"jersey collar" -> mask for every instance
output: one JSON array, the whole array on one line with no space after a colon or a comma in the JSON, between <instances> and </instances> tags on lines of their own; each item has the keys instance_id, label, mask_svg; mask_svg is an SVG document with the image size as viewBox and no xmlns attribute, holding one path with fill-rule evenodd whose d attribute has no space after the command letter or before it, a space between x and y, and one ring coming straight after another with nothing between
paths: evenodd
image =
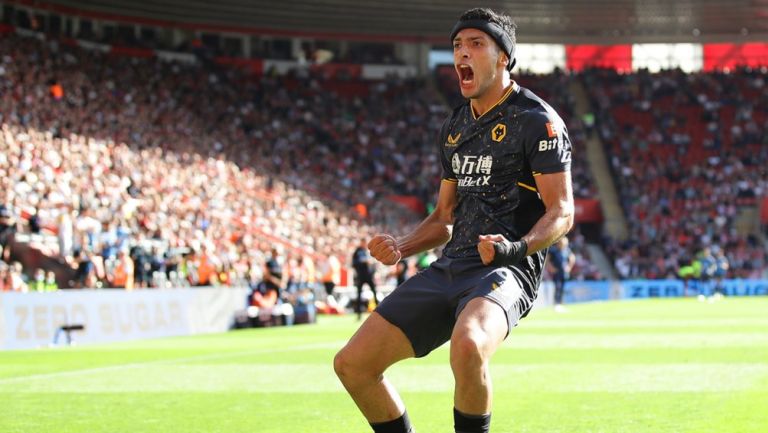
<instances>
[{"instance_id":1,"label":"jersey collar","mask_svg":"<svg viewBox=\"0 0 768 433\"><path fill-rule=\"evenodd\" d=\"M500 99L496 103L483 113L478 116L475 112L472 106L470 101L469 108L474 120L477 120L481 118L486 114L490 112L501 104L509 98L509 96L518 91L520 87L517 83L513 80L509 88Z\"/></svg>"}]
</instances>

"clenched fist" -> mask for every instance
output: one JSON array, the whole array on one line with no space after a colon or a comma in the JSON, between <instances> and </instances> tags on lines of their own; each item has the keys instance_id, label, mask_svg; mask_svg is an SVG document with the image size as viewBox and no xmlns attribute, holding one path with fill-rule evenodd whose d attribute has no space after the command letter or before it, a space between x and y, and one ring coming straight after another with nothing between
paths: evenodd
<instances>
[{"instance_id":1,"label":"clenched fist","mask_svg":"<svg viewBox=\"0 0 768 433\"><path fill-rule=\"evenodd\" d=\"M368 242L368 248L372 256L381 263L389 266L397 264L401 260L402 255L397 246L395 238L387 234L377 234Z\"/></svg>"},{"instance_id":2,"label":"clenched fist","mask_svg":"<svg viewBox=\"0 0 768 433\"><path fill-rule=\"evenodd\" d=\"M523 240L513 241L508 240L502 235L496 233L491 235L480 235L478 241L477 247L484 265L507 266L512 266L516 265L527 255L528 247L527 242Z\"/></svg>"},{"instance_id":3,"label":"clenched fist","mask_svg":"<svg viewBox=\"0 0 768 433\"><path fill-rule=\"evenodd\" d=\"M480 235L478 244L477 248L480 255L482 261L484 265L488 265L492 263L495 257L495 248L494 244L497 242L502 242L507 240L503 235L497 234L491 235Z\"/></svg>"}]
</instances>

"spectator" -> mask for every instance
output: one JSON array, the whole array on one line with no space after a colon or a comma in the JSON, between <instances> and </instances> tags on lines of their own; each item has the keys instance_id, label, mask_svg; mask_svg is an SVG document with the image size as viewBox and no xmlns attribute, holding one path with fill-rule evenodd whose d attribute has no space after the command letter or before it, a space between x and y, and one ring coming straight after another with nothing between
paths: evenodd
<instances>
[{"instance_id":1,"label":"spectator","mask_svg":"<svg viewBox=\"0 0 768 433\"><path fill-rule=\"evenodd\" d=\"M321 280L325 290L326 296L332 296L334 288L341 283L341 264L337 256L332 253L326 253L320 267Z\"/></svg>"},{"instance_id":2,"label":"spectator","mask_svg":"<svg viewBox=\"0 0 768 433\"><path fill-rule=\"evenodd\" d=\"M133 290L135 286L135 263L129 252L124 249L121 249L118 254L117 260L111 273L108 277L109 282L111 287L118 288L123 288L127 290Z\"/></svg>"},{"instance_id":3,"label":"spectator","mask_svg":"<svg viewBox=\"0 0 768 433\"><path fill-rule=\"evenodd\" d=\"M55 291L59 289L55 274L53 271L48 271L47 273L46 271L45 285L45 289L43 289L47 292Z\"/></svg>"},{"instance_id":4,"label":"spectator","mask_svg":"<svg viewBox=\"0 0 768 433\"><path fill-rule=\"evenodd\" d=\"M16 223L12 213L8 207L4 205L0 205L0 253L2 253L0 258L7 263L10 261L11 253L11 246L16 230Z\"/></svg>"},{"instance_id":5,"label":"spectator","mask_svg":"<svg viewBox=\"0 0 768 433\"><path fill-rule=\"evenodd\" d=\"M281 256L278 247L273 247L270 251L269 259L266 261L263 274L264 282L267 292L274 292L276 298L279 299L287 281L286 275L283 271L283 266Z\"/></svg>"},{"instance_id":6,"label":"spectator","mask_svg":"<svg viewBox=\"0 0 768 433\"><path fill-rule=\"evenodd\" d=\"M17 292L28 292L29 288L25 277L23 273L23 268L20 262L15 261L11 263L9 270L10 276L10 291Z\"/></svg>"},{"instance_id":7,"label":"spectator","mask_svg":"<svg viewBox=\"0 0 768 433\"><path fill-rule=\"evenodd\" d=\"M29 282L29 287L31 291L42 292L46 291L46 286L45 288L46 283L45 278L46 280L46 274L45 270L39 268L35 270L33 280Z\"/></svg>"},{"instance_id":8,"label":"spectator","mask_svg":"<svg viewBox=\"0 0 768 433\"><path fill-rule=\"evenodd\" d=\"M0 261L0 292L8 292L12 291L13 287L13 283L11 277L11 273L9 265L5 261Z\"/></svg>"}]
</instances>

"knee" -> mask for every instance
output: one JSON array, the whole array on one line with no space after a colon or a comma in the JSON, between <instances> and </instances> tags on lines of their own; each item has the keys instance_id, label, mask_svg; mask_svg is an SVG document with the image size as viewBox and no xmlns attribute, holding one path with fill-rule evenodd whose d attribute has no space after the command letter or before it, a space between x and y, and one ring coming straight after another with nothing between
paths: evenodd
<instances>
[{"instance_id":1,"label":"knee","mask_svg":"<svg viewBox=\"0 0 768 433\"><path fill-rule=\"evenodd\" d=\"M482 332L476 331L470 331L455 335L451 340L451 365L455 372L457 369L464 370L468 368L481 368L487 363L486 347L488 343L488 338Z\"/></svg>"},{"instance_id":2,"label":"knee","mask_svg":"<svg viewBox=\"0 0 768 433\"><path fill-rule=\"evenodd\" d=\"M367 376L376 376L368 371L356 358L352 352L345 347L336 354L333 362L335 373L343 383L349 383L363 379Z\"/></svg>"},{"instance_id":3,"label":"knee","mask_svg":"<svg viewBox=\"0 0 768 433\"><path fill-rule=\"evenodd\" d=\"M345 349L341 349L335 356L333 362L334 370L336 374L340 379L344 379L344 377L348 376L351 369L351 365L349 357Z\"/></svg>"}]
</instances>

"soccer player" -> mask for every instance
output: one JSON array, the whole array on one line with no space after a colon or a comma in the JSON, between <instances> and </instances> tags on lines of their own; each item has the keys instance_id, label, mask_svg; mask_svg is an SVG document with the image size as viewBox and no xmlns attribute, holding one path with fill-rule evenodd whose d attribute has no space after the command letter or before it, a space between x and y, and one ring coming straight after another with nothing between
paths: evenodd
<instances>
[{"instance_id":1,"label":"soccer player","mask_svg":"<svg viewBox=\"0 0 768 433\"><path fill-rule=\"evenodd\" d=\"M489 432L492 400L488 362L517 322L529 311L536 296L548 247L567 233L573 225L574 208L570 172L571 146L564 123L549 105L510 78L515 61L515 25L510 17L485 8L465 11L450 33L461 93L469 101L455 109L444 124L437 142L444 170L435 211L410 233L397 239L387 234L378 234L367 243L373 257L385 265L393 265L404 258L446 243L442 256L428 268L409 279L383 300L335 357L333 368L374 431L381 433L405 433L413 431L403 401L383 374L390 365L407 358L423 356L450 340L450 362L455 381L454 410L455 431L462 433Z\"/></svg>"},{"instance_id":2,"label":"soccer player","mask_svg":"<svg viewBox=\"0 0 768 433\"><path fill-rule=\"evenodd\" d=\"M715 275L717 268L717 263L715 258L712 254L710 246L705 246L699 253L695 264L699 274L698 286L699 290L698 300L703 302L710 296L711 286L711 282Z\"/></svg>"},{"instance_id":3,"label":"soccer player","mask_svg":"<svg viewBox=\"0 0 768 433\"><path fill-rule=\"evenodd\" d=\"M549 262L553 281L555 286L554 301L554 310L557 312L565 312L566 310L563 304L564 287L576 262L576 257L569 247L569 243L568 238L564 236L551 247L549 253L551 256Z\"/></svg>"},{"instance_id":4,"label":"soccer player","mask_svg":"<svg viewBox=\"0 0 768 433\"><path fill-rule=\"evenodd\" d=\"M359 321L362 317L362 313L364 309L367 311L367 305L364 305L362 296L363 290L363 286L367 284L373 295L373 300L377 306L379 303L376 290L376 285L374 281L374 262L371 257L367 248L365 239L361 239L358 247L354 250L352 258L352 265L355 272L355 283L357 290L357 301L355 305L355 309Z\"/></svg>"},{"instance_id":5,"label":"soccer player","mask_svg":"<svg viewBox=\"0 0 768 433\"><path fill-rule=\"evenodd\" d=\"M727 274L730 267L729 261L724 251L721 247L718 247L715 254L715 259L714 257L716 268L714 274L714 293L710 301L711 302L722 299L724 295L724 290L723 281Z\"/></svg>"}]
</instances>

